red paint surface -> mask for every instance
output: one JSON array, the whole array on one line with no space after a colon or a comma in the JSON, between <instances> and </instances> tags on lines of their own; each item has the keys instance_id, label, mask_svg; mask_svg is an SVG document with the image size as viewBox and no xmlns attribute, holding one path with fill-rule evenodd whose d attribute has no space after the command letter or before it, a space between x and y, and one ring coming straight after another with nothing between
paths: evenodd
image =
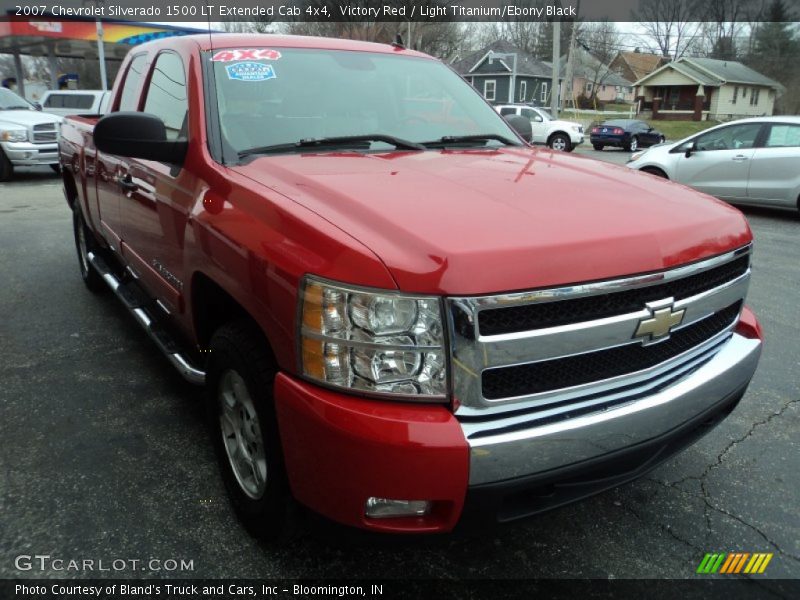
<instances>
[{"instance_id":1,"label":"red paint surface","mask_svg":"<svg viewBox=\"0 0 800 600\"><path fill-rule=\"evenodd\" d=\"M275 381L275 402L287 470L293 494L301 502L319 513L342 523L376 530L418 532L451 530L460 515L468 483L469 451L460 426L446 406L362 399L324 389L280 374ZM431 500L436 503L433 513L430 517L393 519L368 519L364 517L365 502L370 496L406 500Z\"/></svg>"}]
</instances>

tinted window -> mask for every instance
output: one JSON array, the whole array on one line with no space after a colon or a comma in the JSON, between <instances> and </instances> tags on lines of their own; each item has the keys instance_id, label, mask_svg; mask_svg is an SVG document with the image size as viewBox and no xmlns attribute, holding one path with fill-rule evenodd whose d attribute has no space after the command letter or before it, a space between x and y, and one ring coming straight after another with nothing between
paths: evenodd
<instances>
[{"instance_id":1,"label":"tinted window","mask_svg":"<svg viewBox=\"0 0 800 600\"><path fill-rule=\"evenodd\" d=\"M138 98L137 93L144 71L146 55L140 54L132 59L126 75L121 94L118 111L134 111L138 109Z\"/></svg>"},{"instance_id":2,"label":"tinted window","mask_svg":"<svg viewBox=\"0 0 800 600\"><path fill-rule=\"evenodd\" d=\"M512 115L516 114L516 109L512 107L504 107L500 109L500 114L505 116L506 115Z\"/></svg>"},{"instance_id":3,"label":"tinted window","mask_svg":"<svg viewBox=\"0 0 800 600\"><path fill-rule=\"evenodd\" d=\"M796 147L800 146L800 125L777 124L771 126L769 135L766 142L766 147Z\"/></svg>"},{"instance_id":4,"label":"tinted window","mask_svg":"<svg viewBox=\"0 0 800 600\"><path fill-rule=\"evenodd\" d=\"M167 140L186 139L185 123L188 112L188 102L186 88L186 79L182 61L179 56L171 52L166 52L159 55L156 61L147 92L143 111L157 116L163 120L166 126Z\"/></svg>"},{"instance_id":5,"label":"tinted window","mask_svg":"<svg viewBox=\"0 0 800 600\"><path fill-rule=\"evenodd\" d=\"M722 128L702 135L696 138L695 146L697 150L706 151L714 150L745 149L752 148L761 126L759 123L746 123Z\"/></svg>"},{"instance_id":6,"label":"tinted window","mask_svg":"<svg viewBox=\"0 0 800 600\"><path fill-rule=\"evenodd\" d=\"M541 118L534 110L527 108L521 108L521 115L526 118L530 120L535 121L541 120Z\"/></svg>"},{"instance_id":7,"label":"tinted window","mask_svg":"<svg viewBox=\"0 0 800 600\"><path fill-rule=\"evenodd\" d=\"M91 108L93 103L94 97L90 94L51 94L47 99L44 105L47 108L64 108L87 109Z\"/></svg>"}]
</instances>

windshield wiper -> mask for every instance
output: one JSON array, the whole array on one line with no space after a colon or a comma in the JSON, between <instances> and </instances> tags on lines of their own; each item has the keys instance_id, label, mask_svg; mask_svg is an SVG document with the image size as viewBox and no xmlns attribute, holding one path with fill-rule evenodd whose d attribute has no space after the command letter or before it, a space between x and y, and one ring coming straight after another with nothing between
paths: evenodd
<instances>
[{"instance_id":1,"label":"windshield wiper","mask_svg":"<svg viewBox=\"0 0 800 600\"><path fill-rule=\"evenodd\" d=\"M269 154L313 148L348 146L362 142L381 142L392 145L397 149L418 151L427 149L422 145L386 134L366 134L362 135L302 139L296 142L257 147L241 151L237 154L242 158L257 154Z\"/></svg>"},{"instance_id":2,"label":"windshield wiper","mask_svg":"<svg viewBox=\"0 0 800 600\"><path fill-rule=\"evenodd\" d=\"M483 142L492 140L501 142L504 145L519 146L520 144L504 136L497 134L473 134L469 135L449 136L444 136L440 139L421 143L427 147L445 146L452 144L475 142Z\"/></svg>"},{"instance_id":3,"label":"windshield wiper","mask_svg":"<svg viewBox=\"0 0 800 600\"><path fill-rule=\"evenodd\" d=\"M28 106L8 106L6 107L0 107L0 110L29 110L32 108Z\"/></svg>"}]
</instances>

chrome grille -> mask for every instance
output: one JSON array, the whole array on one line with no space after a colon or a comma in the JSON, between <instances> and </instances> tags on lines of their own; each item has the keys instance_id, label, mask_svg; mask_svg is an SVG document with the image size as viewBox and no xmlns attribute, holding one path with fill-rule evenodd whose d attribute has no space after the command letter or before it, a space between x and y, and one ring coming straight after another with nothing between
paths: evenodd
<instances>
[{"instance_id":1,"label":"chrome grille","mask_svg":"<svg viewBox=\"0 0 800 600\"><path fill-rule=\"evenodd\" d=\"M452 361L451 379L457 404L456 416L464 422L475 421L471 429L478 435L485 428L493 430L509 419L565 419L606 408L611 404L634 401L641 394L685 376L711 358L730 336L739 316L749 282L750 245L730 253L670 270L608 281L495 296L448 298ZM639 324L652 315L652 301L667 301L677 311L683 311L683 321L662 339L648 340L636 336Z\"/></svg>"},{"instance_id":2,"label":"chrome grille","mask_svg":"<svg viewBox=\"0 0 800 600\"><path fill-rule=\"evenodd\" d=\"M32 141L35 143L51 143L57 141L58 135L56 129L56 125L52 123L33 125L33 132Z\"/></svg>"}]
</instances>

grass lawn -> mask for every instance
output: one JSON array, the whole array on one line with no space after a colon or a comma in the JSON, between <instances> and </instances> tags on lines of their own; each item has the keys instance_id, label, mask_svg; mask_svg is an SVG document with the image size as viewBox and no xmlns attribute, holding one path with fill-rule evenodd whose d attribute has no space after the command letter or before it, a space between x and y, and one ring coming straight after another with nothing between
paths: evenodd
<instances>
[{"instance_id":1,"label":"grass lawn","mask_svg":"<svg viewBox=\"0 0 800 600\"><path fill-rule=\"evenodd\" d=\"M647 121L650 126L663 133L667 140L672 141L677 141L684 138L719 124L717 121L664 121L660 120L656 121L651 120Z\"/></svg>"}]
</instances>

